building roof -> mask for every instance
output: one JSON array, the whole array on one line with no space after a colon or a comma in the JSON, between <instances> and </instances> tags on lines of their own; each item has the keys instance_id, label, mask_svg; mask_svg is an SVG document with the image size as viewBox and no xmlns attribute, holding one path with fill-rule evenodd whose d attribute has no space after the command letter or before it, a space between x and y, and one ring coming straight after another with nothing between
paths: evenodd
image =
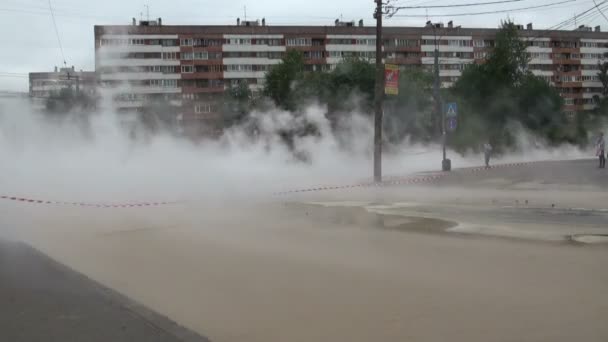
<instances>
[{"instance_id":1,"label":"building roof","mask_svg":"<svg viewBox=\"0 0 608 342\"><path fill-rule=\"evenodd\" d=\"M121 25L95 25L94 30L96 36L107 34L121 35L136 34L180 34L184 35L199 34L215 35L220 34L255 34L264 35L273 34L296 35L317 35L338 34L351 35L355 34L366 35L375 35L376 28L372 26L353 26L349 27L341 26L249 26L223 25L173 25L151 26ZM576 39L583 38L608 39L608 32L583 31L575 30L533 30L521 29L520 34L524 37L553 37L563 39ZM442 35L485 36L494 36L499 29L483 28L467 28L457 27L451 28L446 27L438 29ZM420 35L434 35L434 29L426 27L407 27L385 26L383 30L383 35L388 37L393 36Z\"/></svg>"}]
</instances>

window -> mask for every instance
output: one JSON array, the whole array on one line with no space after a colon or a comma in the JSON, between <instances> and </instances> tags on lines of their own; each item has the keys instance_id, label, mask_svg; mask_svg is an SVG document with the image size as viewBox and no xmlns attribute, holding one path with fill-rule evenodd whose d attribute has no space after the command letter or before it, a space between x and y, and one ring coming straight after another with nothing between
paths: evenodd
<instances>
[{"instance_id":1,"label":"window","mask_svg":"<svg viewBox=\"0 0 608 342\"><path fill-rule=\"evenodd\" d=\"M196 38L198 39L193 39L193 46L200 46L204 47L213 46L218 46L222 45L222 42L220 40L214 39Z\"/></svg>"},{"instance_id":2,"label":"window","mask_svg":"<svg viewBox=\"0 0 608 342\"><path fill-rule=\"evenodd\" d=\"M273 59L281 59L282 57L282 53L280 52L269 52L268 54L268 58Z\"/></svg>"},{"instance_id":3,"label":"window","mask_svg":"<svg viewBox=\"0 0 608 342\"><path fill-rule=\"evenodd\" d=\"M350 39L330 39L329 42L329 44L340 45L348 45L352 44L352 40Z\"/></svg>"},{"instance_id":4,"label":"window","mask_svg":"<svg viewBox=\"0 0 608 342\"><path fill-rule=\"evenodd\" d=\"M375 45L376 43L376 39L357 39L356 44L359 45Z\"/></svg>"},{"instance_id":5,"label":"window","mask_svg":"<svg viewBox=\"0 0 608 342\"><path fill-rule=\"evenodd\" d=\"M162 46L176 46L178 42L176 39L161 39L160 42Z\"/></svg>"},{"instance_id":6,"label":"window","mask_svg":"<svg viewBox=\"0 0 608 342\"><path fill-rule=\"evenodd\" d=\"M414 47L418 46L418 42L417 40L401 39L396 39L395 42L395 46L406 47ZM374 42L375 44L375 39Z\"/></svg>"},{"instance_id":7,"label":"window","mask_svg":"<svg viewBox=\"0 0 608 342\"><path fill-rule=\"evenodd\" d=\"M196 60L205 60L209 59L208 52L204 51L202 52L194 52L193 57Z\"/></svg>"},{"instance_id":8,"label":"window","mask_svg":"<svg viewBox=\"0 0 608 342\"><path fill-rule=\"evenodd\" d=\"M466 47L471 46L471 42L468 40L448 40L448 46L453 46Z\"/></svg>"},{"instance_id":9,"label":"window","mask_svg":"<svg viewBox=\"0 0 608 342\"><path fill-rule=\"evenodd\" d=\"M309 53L309 57L307 58L314 59L319 59L323 58L323 51L310 51Z\"/></svg>"},{"instance_id":10,"label":"window","mask_svg":"<svg viewBox=\"0 0 608 342\"><path fill-rule=\"evenodd\" d=\"M586 59L600 59L604 57L603 54L595 53L583 53L582 55L581 53L581 58Z\"/></svg>"},{"instance_id":11,"label":"window","mask_svg":"<svg viewBox=\"0 0 608 342\"><path fill-rule=\"evenodd\" d=\"M580 45L581 47L588 48L594 48L603 47L600 43L594 42L581 42Z\"/></svg>"},{"instance_id":12,"label":"window","mask_svg":"<svg viewBox=\"0 0 608 342\"><path fill-rule=\"evenodd\" d=\"M254 65L253 67L253 71L268 71L270 69L270 65Z\"/></svg>"},{"instance_id":13,"label":"window","mask_svg":"<svg viewBox=\"0 0 608 342\"><path fill-rule=\"evenodd\" d=\"M193 53L191 52L185 52L187 53L182 53L181 55L181 59L184 60L192 60L193 58Z\"/></svg>"},{"instance_id":14,"label":"window","mask_svg":"<svg viewBox=\"0 0 608 342\"><path fill-rule=\"evenodd\" d=\"M129 42L130 45L144 45L145 43L144 39L131 39Z\"/></svg>"},{"instance_id":15,"label":"window","mask_svg":"<svg viewBox=\"0 0 608 342\"><path fill-rule=\"evenodd\" d=\"M232 38L227 40L227 43L233 45L251 45L251 39L241 38L242 39L236 38Z\"/></svg>"},{"instance_id":16,"label":"window","mask_svg":"<svg viewBox=\"0 0 608 342\"><path fill-rule=\"evenodd\" d=\"M211 113L211 105L209 104L198 104L194 106L194 110L196 114L202 114Z\"/></svg>"},{"instance_id":17,"label":"window","mask_svg":"<svg viewBox=\"0 0 608 342\"><path fill-rule=\"evenodd\" d=\"M308 46L312 45L312 39L310 38L288 38L287 41L287 46Z\"/></svg>"},{"instance_id":18,"label":"window","mask_svg":"<svg viewBox=\"0 0 608 342\"><path fill-rule=\"evenodd\" d=\"M184 73L192 73L193 71L193 66L191 65L182 65L181 68L181 72Z\"/></svg>"},{"instance_id":19,"label":"window","mask_svg":"<svg viewBox=\"0 0 608 342\"><path fill-rule=\"evenodd\" d=\"M564 98L564 104L567 105L574 105L574 99L572 98Z\"/></svg>"},{"instance_id":20,"label":"window","mask_svg":"<svg viewBox=\"0 0 608 342\"><path fill-rule=\"evenodd\" d=\"M581 76L561 76L560 79L563 82L580 82L581 80ZM592 77L590 76L583 76L583 78L586 77Z\"/></svg>"},{"instance_id":21,"label":"window","mask_svg":"<svg viewBox=\"0 0 608 342\"><path fill-rule=\"evenodd\" d=\"M551 54L547 53L527 53L529 58L534 59L549 59L551 58Z\"/></svg>"},{"instance_id":22,"label":"window","mask_svg":"<svg viewBox=\"0 0 608 342\"><path fill-rule=\"evenodd\" d=\"M222 57L222 53L220 52L208 52L208 59L213 60L217 59L221 59Z\"/></svg>"},{"instance_id":23,"label":"window","mask_svg":"<svg viewBox=\"0 0 608 342\"><path fill-rule=\"evenodd\" d=\"M162 55L162 59L170 60L174 60L177 59L177 53L175 52L163 52Z\"/></svg>"},{"instance_id":24,"label":"window","mask_svg":"<svg viewBox=\"0 0 608 342\"><path fill-rule=\"evenodd\" d=\"M180 41L180 45L183 46L193 46L193 40L192 38L189 38L185 39L181 39Z\"/></svg>"},{"instance_id":25,"label":"window","mask_svg":"<svg viewBox=\"0 0 608 342\"><path fill-rule=\"evenodd\" d=\"M482 59L486 58L486 52L475 52L474 54L474 58L477 59Z\"/></svg>"},{"instance_id":26,"label":"window","mask_svg":"<svg viewBox=\"0 0 608 342\"><path fill-rule=\"evenodd\" d=\"M226 71L233 72L248 72L253 71L253 66L251 65L227 65L226 67Z\"/></svg>"},{"instance_id":27,"label":"window","mask_svg":"<svg viewBox=\"0 0 608 342\"><path fill-rule=\"evenodd\" d=\"M600 81L598 75L594 75L596 76L582 76L582 79L583 81L598 82Z\"/></svg>"},{"instance_id":28,"label":"window","mask_svg":"<svg viewBox=\"0 0 608 342\"><path fill-rule=\"evenodd\" d=\"M149 80L149 85L152 87L161 87L176 88L177 86L177 80Z\"/></svg>"}]
</instances>

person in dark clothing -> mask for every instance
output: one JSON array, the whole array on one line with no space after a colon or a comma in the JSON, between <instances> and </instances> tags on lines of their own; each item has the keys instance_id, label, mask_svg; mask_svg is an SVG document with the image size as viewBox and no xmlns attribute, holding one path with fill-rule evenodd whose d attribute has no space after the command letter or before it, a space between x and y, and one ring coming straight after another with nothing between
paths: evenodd
<instances>
[{"instance_id":1,"label":"person in dark clothing","mask_svg":"<svg viewBox=\"0 0 608 342\"><path fill-rule=\"evenodd\" d=\"M483 145L483 147L485 160L485 164L486 168L488 168L490 167L489 162L490 164L490 160L492 149L492 145L488 142Z\"/></svg>"},{"instance_id":2,"label":"person in dark clothing","mask_svg":"<svg viewBox=\"0 0 608 342\"><path fill-rule=\"evenodd\" d=\"M605 168L606 163L605 148L605 143L604 134L602 133L601 132L597 140L596 145L597 152L596 153L599 158L599 168Z\"/></svg>"}]
</instances>

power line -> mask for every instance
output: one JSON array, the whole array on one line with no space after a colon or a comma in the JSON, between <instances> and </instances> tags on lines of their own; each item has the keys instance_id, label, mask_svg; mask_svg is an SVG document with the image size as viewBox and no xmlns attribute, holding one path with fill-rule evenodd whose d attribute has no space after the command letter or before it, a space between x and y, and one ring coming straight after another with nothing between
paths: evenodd
<instances>
[{"instance_id":1,"label":"power line","mask_svg":"<svg viewBox=\"0 0 608 342\"><path fill-rule=\"evenodd\" d=\"M591 12L597 7L593 6L592 7L578 14L573 17L563 21L553 26L548 29L539 31L530 41L534 41L540 38L544 35L550 32L555 31L562 29L567 26L570 25L578 20L591 20L595 18L598 14ZM599 3L599 6L606 4L608 0L604 0L603 2Z\"/></svg>"},{"instance_id":2,"label":"power line","mask_svg":"<svg viewBox=\"0 0 608 342\"><path fill-rule=\"evenodd\" d=\"M64 53L60 37L55 18L54 13L52 7L51 0L48 0L49 8L51 14L52 20L57 38L60 50L64 65L68 66L67 65L67 64Z\"/></svg>"},{"instance_id":3,"label":"power line","mask_svg":"<svg viewBox=\"0 0 608 342\"><path fill-rule=\"evenodd\" d=\"M553 6L561 4L574 2L577 0L564 0L566 1L557 2L550 4L546 4L542 5L511 9L481 12L467 13L463 13L432 15L428 16L435 17L447 17L468 16L484 15L491 14L502 13L506 13L518 11L522 11L532 9L544 8ZM427 17L427 15L394 15L394 17Z\"/></svg>"},{"instance_id":4,"label":"power line","mask_svg":"<svg viewBox=\"0 0 608 342\"><path fill-rule=\"evenodd\" d=\"M608 17L606 17L606 16L603 12L599 7L597 3L596 4L596 0L593 0L593 1L595 5L595 6L601 15L608 21Z\"/></svg>"},{"instance_id":5,"label":"power line","mask_svg":"<svg viewBox=\"0 0 608 342\"><path fill-rule=\"evenodd\" d=\"M421 6L406 6L392 7L392 9L406 9L437 8L442 8L465 7L478 6L489 5L500 4L518 2L525 1L527 0L502 0L500 1L487 2L473 3L461 4L443 5Z\"/></svg>"},{"instance_id":6,"label":"power line","mask_svg":"<svg viewBox=\"0 0 608 342\"><path fill-rule=\"evenodd\" d=\"M556 30L558 30L578 21L583 20L591 20L591 18L595 18L597 15L597 13L592 13L592 11L597 8L593 5L592 7L578 14L577 14L572 18L570 18L555 25L549 28L547 31ZM608 0L606 0L598 4L598 6L602 6L608 2Z\"/></svg>"}]
</instances>

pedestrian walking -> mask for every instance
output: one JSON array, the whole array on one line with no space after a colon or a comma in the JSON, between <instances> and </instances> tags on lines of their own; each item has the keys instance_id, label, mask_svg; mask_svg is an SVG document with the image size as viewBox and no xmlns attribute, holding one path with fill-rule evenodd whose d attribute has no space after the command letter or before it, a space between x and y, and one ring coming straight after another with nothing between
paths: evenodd
<instances>
[{"instance_id":1,"label":"pedestrian walking","mask_svg":"<svg viewBox=\"0 0 608 342\"><path fill-rule=\"evenodd\" d=\"M601 132L596 142L596 154L599 158L599 168L605 168L606 163L605 148L605 143L604 134L602 133Z\"/></svg>"},{"instance_id":2,"label":"pedestrian walking","mask_svg":"<svg viewBox=\"0 0 608 342\"><path fill-rule=\"evenodd\" d=\"M490 164L491 153L493 149L491 144L488 142L486 142L483 146L485 160L485 164L486 168L488 168L490 167L489 162Z\"/></svg>"}]
</instances>

